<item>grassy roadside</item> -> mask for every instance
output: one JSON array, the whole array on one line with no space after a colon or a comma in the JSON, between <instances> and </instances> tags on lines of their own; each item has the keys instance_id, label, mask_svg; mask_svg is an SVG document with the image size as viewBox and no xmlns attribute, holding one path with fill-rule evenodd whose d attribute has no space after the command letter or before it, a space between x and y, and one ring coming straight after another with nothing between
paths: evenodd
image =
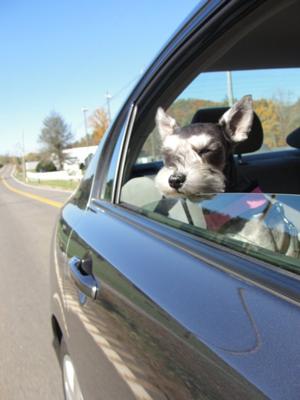
<instances>
[{"instance_id":1,"label":"grassy roadside","mask_svg":"<svg viewBox=\"0 0 300 400\"><path fill-rule=\"evenodd\" d=\"M26 183L39 187L51 188L74 191L75 187L76 189L80 181L71 180L67 181L59 180L53 180L39 181L27 179ZM21 172L15 171L14 176L17 179L23 182L24 182L23 175Z\"/></svg>"}]
</instances>

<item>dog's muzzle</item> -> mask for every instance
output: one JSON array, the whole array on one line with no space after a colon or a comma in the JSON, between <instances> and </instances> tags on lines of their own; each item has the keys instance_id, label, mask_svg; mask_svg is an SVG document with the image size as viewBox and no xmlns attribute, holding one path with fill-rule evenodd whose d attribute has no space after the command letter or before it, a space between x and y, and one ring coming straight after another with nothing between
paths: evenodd
<instances>
[{"instance_id":1,"label":"dog's muzzle","mask_svg":"<svg viewBox=\"0 0 300 400\"><path fill-rule=\"evenodd\" d=\"M177 189L181 188L186 179L186 177L184 174L178 173L177 174L173 174L170 176L168 181L170 186L171 187L177 190Z\"/></svg>"}]
</instances>

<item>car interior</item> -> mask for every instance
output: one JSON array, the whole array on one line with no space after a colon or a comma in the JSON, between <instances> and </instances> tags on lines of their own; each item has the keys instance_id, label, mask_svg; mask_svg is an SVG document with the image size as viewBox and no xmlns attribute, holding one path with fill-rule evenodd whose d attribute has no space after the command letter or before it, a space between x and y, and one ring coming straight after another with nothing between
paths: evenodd
<instances>
[{"instance_id":1,"label":"car interior","mask_svg":"<svg viewBox=\"0 0 300 400\"><path fill-rule=\"evenodd\" d=\"M235 158L238 174L246 176L252 181L256 181L262 192L267 193L279 193L300 194L300 181L295 178L295 171L300 171L300 154L295 145L291 147L296 147L295 151L285 150L276 151L276 154L269 152L262 153L258 152L263 144L263 128L259 118L255 112L251 130L247 139L236 146L235 151ZM229 108L212 108L199 110L194 116L191 123L208 122L213 122L217 123L222 115ZM290 135L286 138L287 144L291 142L289 139ZM276 181L269 178L276 175ZM297 130L292 133L295 137ZM297 145L297 140L293 141Z\"/></svg>"}]
</instances>

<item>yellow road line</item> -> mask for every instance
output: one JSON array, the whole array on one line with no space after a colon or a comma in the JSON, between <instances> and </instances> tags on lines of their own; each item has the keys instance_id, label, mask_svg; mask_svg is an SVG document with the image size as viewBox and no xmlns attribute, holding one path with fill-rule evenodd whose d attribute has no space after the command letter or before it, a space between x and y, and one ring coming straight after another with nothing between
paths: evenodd
<instances>
[{"instance_id":1,"label":"yellow road line","mask_svg":"<svg viewBox=\"0 0 300 400\"><path fill-rule=\"evenodd\" d=\"M9 185L5 179L6 178L1 177L1 179L4 185L5 186L11 191L23 196L27 197L46 204L50 205L54 207L61 208L63 205L63 203L57 201L51 200L47 198L30 193L22 191L12 187L13 186Z\"/></svg>"}]
</instances>

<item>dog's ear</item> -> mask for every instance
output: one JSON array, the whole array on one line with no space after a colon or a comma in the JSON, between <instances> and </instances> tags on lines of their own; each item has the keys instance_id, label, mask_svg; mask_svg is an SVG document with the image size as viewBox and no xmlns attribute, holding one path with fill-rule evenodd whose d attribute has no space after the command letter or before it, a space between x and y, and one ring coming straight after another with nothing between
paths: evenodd
<instances>
[{"instance_id":1,"label":"dog's ear","mask_svg":"<svg viewBox=\"0 0 300 400\"><path fill-rule=\"evenodd\" d=\"M225 129L227 133L233 142L240 142L246 140L252 125L253 119L253 103L251 95L245 96L239 101L232 106L229 110L224 113L219 122Z\"/></svg>"},{"instance_id":2,"label":"dog's ear","mask_svg":"<svg viewBox=\"0 0 300 400\"><path fill-rule=\"evenodd\" d=\"M171 135L178 126L175 119L170 116L160 107L159 107L156 114L156 119L155 117L157 127L159 132L162 139L163 141L167 136Z\"/></svg>"}]
</instances>

